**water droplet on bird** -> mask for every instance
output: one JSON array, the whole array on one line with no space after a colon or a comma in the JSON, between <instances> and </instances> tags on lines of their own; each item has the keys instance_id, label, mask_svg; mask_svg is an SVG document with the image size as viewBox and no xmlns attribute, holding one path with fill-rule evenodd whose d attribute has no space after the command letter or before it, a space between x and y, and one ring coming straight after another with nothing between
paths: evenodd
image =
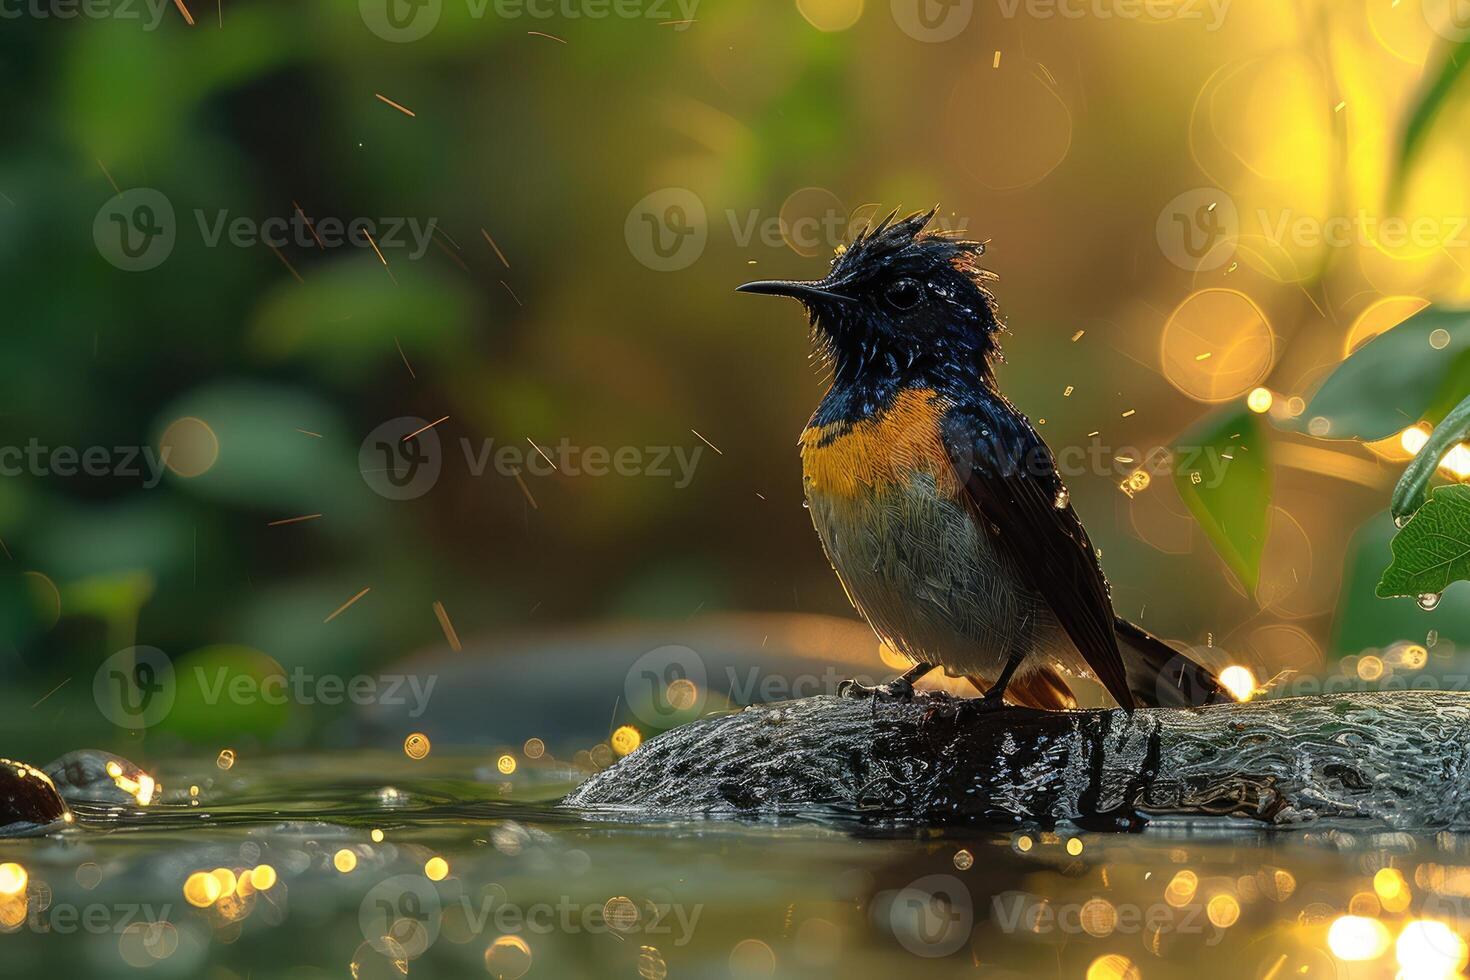
<instances>
[{"instance_id":1,"label":"water droplet on bird","mask_svg":"<svg viewBox=\"0 0 1470 980\"><path fill-rule=\"evenodd\" d=\"M803 509L810 509L809 501L803 500L802 505Z\"/></svg>"},{"instance_id":2,"label":"water droplet on bird","mask_svg":"<svg viewBox=\"0 0 1470 980\"><path fill-rule=\"evenodd\" d=\"M1430 611L1436 608L1439 604L1441 600L1441 594L1437 593L1424 593L1419 596L1417 601L1420 608L1426 611Z\"/></svg>"},{"instance_id":3,"label":"water droplet on bird","mask_svg":"<svg viewBox=\"0 0 1470 980\"><path fill-rule=\"evenodd\" d=\"M1069 502L1069 492L1065 486L1057 491L1054 501L1055 508L1059 510L1066 508Z\"/></svg>"}]
</instances>

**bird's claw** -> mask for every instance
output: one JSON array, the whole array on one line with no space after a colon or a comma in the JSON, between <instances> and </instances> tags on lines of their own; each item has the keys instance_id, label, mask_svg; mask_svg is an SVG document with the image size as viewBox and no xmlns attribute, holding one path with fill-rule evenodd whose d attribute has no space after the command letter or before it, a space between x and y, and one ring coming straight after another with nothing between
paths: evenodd
<instances>
[{"instance_id":1,"label":"bird's claw","mask_svg":"<svg viewBox=\"0 0 1470 980\"><path fill-rule=\"evenodd\" d=\"M864 685L853 679L844 680L838 685L837 692L838 696L844 699L907 702L912 701L915 695L913 684L901 677L885 684L873 685Z\"/></svg>"},{"instance_id":2,"label":"bird's claw","mask_svg":"<svg viewBox=\"0 0 1470 980\"><path fill-rule=\"evenodd\" d=\"M984 713L1002 711L1008 708L1004 701L1003 693L997 694L992 691L971 702L974 706L974 710Z\"/></svg>"}]
</instances>

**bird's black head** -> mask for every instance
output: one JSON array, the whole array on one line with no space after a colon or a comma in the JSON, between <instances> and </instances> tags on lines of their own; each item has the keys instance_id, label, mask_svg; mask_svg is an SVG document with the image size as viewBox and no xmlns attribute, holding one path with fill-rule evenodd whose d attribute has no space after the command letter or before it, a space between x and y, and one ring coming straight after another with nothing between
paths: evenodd
<instances>
[{"instance_id":1,"label":"bird's black head","mask_svg":"<svg viewBox=\"0 0 1470 980\"><path fill-rule=\"evenodd\" d=\"M806 305L819 347L833 362L837 384L876 376L894 380L902 376L938 371L987 374L989 358L1000 351L996 336L1000 328L993 297L984 284L995 277L976 264L985 247L982 243L957 240L938 233L922 233L938 208L894 222L895 211L876 228L864 232L833 260L831 273L813 282L761 281L741 285L739 291L794 297Z\"/></svg>"}]
</instances>

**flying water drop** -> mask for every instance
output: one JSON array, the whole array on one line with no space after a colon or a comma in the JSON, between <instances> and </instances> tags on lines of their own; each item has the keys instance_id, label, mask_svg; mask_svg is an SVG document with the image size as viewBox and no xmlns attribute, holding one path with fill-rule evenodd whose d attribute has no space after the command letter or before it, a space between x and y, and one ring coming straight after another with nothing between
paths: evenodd
<instances>
[{"instance_id":1,"label":"flying water drop","mask_svg":"<svg viewBox=\"0 0 1470 980\"><path fill-rule=\"evenodd\" d=\"M1439 604L1441 600L1441 594L1437 593L1424 593L1419 596L1417 600L1419 607L1426 611L1430 611L1436 608Z\"/></svg>"}]
</instances>

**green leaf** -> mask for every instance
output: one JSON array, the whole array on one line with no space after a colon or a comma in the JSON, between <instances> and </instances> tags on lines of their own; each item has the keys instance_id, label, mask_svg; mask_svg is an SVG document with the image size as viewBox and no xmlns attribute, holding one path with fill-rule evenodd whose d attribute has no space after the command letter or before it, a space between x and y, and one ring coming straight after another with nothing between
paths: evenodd
<instances>
[{"instance_id":1,"label":"green leaf","mask_svg":"<svg viewBox=\"0 0 1470 980\"><path fill-rule=\"evenodd\" d=\"M1470 589L1450 589L1433 611L1422 610L1416 602L1388 602L1377 599L1376 591L1393 537L1399 530L1386 510L1366 520L1353 535L1345 556L1342 586L1335 606L1334 623L1326 653L1332 659L1359 654L1371 647L1383 649L1406 641L1430 645L1429 634L1435 631L1442 637L1453 639L1470 636Z\"/></svg>"},{"instance_id":2,"label":"green leaf","mask_svg":"<svg viewBox=\"0 0 1470 980\"><path fill-rule=\"evenodd\" d=\"M1470 377L1465 376L1470 350L1470 309L1448 309L1429 307L1374 338L1344 361L1318 390L1304 412L1289 425L1324 438L1372 441L1386 438L1454 404L1470 392ZM1437 349L1430 340L1436 329L1448 334L1448 344ZM1308 428L1317 417L1326 420L1326 431Z\"/></svg>"},{"instance_id":3,"label":"green leaf","mask_svg":"<svg viewBox=\"0 0 1470 980\"><path fill-rule=\"evenodd\" d=\"M1252 594L1258 583L1261 559L1266 538L1271 492L1268 442L1259 416L1244 409L1229 409L1206 418L1199 426L1182 436L1174 448L1176 485L1180 496L1201 525L1217 552Z\"/></svg>"},{"instance_id":4,"label":"green leaf","mask_svg":"<svg viewBox=\"0 0 1470 980\"><path fill-rule=\"evenodd\" d=\"M1400 200L1410 172L1425 144L1437 117L1464 76L1466 68L1470 63L1470 37L1450 46L1445 60L1420 96L1407 122L1399 150L1399 154L1390 192L1390 202L1395 203Z\"/></svg>"},{"instance_id":5,"label":"green leaf","mask_svg":"<svg viewBox=\"0 0 1470 980\"><path fill-rule=\"evenodd\" d=\"M1377 594L1380 598L1439 595L1453 582L1470 578L1470 486L1452 485L1436 488L1415 515L1394 537L1390 545L1393 559L1378 585Z\"/></svg>"}]
</instances>

